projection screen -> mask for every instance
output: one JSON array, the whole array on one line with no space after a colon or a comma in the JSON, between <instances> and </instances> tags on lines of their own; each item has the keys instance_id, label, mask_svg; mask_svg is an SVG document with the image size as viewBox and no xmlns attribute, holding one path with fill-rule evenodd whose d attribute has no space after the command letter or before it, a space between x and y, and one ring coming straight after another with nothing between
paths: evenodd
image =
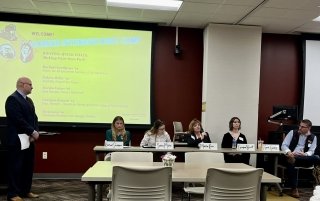
<instances>
[{"instance_id":1,"label":"projection screen","mask_svg":"<svg viewBox=\"0 0 320 201\"><path fill-rule=\"evenodd\" d=\"M5 117L5 99L14 92L17 79L22 76L26 76L32 79L34 89L29 96L33 99L40 122L50 122L98 124L110 123L116 115L120 115L124 117L126 124L142 125L151 123L151 70L152 30L140 30L105 28L23 23L1 21L0 26L0 50L1 80L0 117Z\"/></svg>"}]
</instances>

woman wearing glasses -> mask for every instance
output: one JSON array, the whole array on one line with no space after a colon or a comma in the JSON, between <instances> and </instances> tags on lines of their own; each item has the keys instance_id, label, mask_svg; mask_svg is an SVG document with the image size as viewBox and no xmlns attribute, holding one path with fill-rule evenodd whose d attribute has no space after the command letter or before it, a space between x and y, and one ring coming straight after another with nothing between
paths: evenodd
<instances>
[{"instance_id":1,"label":"woman wearing glasses","mask_svg":"<svg viewBox=\"0 0 320 201\"><path fill-rule=\"evenodd\" d=\"M146 132L140 144L141 147L146 147L144 146L150 147L154 147L156 146L156 142L171 142L170 136L169 135L165 130L165 124L159 119L155 121L152 128Z\"/></svg>"},{"instance_id":2,"label":"woman wearing glasses","mask_svg":"<svg viewBox=\"0 0 320 201\"><path fill-rule=\"evenodd\" d=\"M225 134L224 134L221 146L221 148L236 148L237 143L238 144L247 144L247 142L246 138L244 134L240 133L241 125L241 120L237 117L232 117L229 122L229 130L230 131ZM244 163L249 165L250 155L251 154L237 153L224 153L224 159L226 163Z\"/></svg>"}]
</instances>

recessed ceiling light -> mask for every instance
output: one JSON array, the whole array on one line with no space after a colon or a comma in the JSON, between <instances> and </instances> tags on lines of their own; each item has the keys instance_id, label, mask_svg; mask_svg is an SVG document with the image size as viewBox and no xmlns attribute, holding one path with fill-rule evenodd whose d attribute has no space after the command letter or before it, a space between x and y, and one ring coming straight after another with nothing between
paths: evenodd
<instances>
[{"instance_id":1,"label":"recessed ceiling light","mask_svg":"<svg viewBox=\"0 0 320 201\"><path fill-rule=\"evenodd\" d=\"M313 21L315 21L320 22L320 16L317 17L312 20Z\"/></svg>"},{"instance_id":2,"label":"recessed ceiling light","mask_svg":"<svg viewBox=\"0 0 320 201\"><path fill-rule=\"evenodd\" d=\"M107 6L119 7L128 8L148 9L155 10L161 10L174 11L178 11L182 3L182 1L180 0L106 0Z\"/></svg>"}]
</instances>

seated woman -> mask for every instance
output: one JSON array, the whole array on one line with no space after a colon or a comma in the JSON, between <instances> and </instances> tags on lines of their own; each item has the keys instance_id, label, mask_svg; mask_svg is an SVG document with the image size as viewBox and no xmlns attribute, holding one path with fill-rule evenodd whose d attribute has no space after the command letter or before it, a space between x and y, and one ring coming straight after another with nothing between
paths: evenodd
<instances>
[{"instance_id":1,"label":"seated woman","mask_svg":"<svg viewBox=\"0 0 320 201\"><path fill-rule=\"evenodd\" d=\"M188 146L194 147L198 147L199 143L211 143L211 141L208 133L203 131L203 129L200 121L196 119L194 119L190 122L189 127L189 131L188 131L190 135L187 139L187 142Z\"/></svg>"},{"instance_id":2,"label":"seated woman","mask_svg":"<svg viewBox=\"0 0 320 201\"><path fill-rule=\"evenodd\" d=\"M107 130L106 133L106 141L123 141L123 145L126 146L130 146L131 136L130 132L125 130L125 126L124 119L120 116L116 116L113 120L111 127L111 129Z\"/></svg>"},{"instance_id":3,"label":"seated woman","mask_svg":"<svg viewBox=\"0 0 320 201\"><path fill-rule=\"evenodd\" d=\"M165 124L160 120L156 120L154 123L152 128L146 132L140 144L141 147L146 146L150 147L154 147L156 146L156 142L171 142L170 136L169 135L165 130Z\"/></svg>"},{"instance_id":4,"label":"seated woman","mask_svg":"<svg viewBox=\"0 0 320 201\"><path fill-rule=\"evenodd\" d=\"M239 118L237 117L232 117L229 122L229 132L225 134L224 135L222 141L221 148L232 148L233 139L235 139L237 144L247 144L247 142L246 138L244 134L240 133L241 126L241 122ZM224 153L224 159L226 163L244 163L249 165L250 155L251 154L241 153Z\"/></svg>"}]
</instances>

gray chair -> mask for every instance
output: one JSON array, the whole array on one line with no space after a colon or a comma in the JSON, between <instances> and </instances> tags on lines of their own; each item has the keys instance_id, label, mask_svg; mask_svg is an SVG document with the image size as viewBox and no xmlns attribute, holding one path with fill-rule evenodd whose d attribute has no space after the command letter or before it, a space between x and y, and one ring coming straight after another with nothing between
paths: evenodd
<instances>
[{"instance_id":1,"label":"gray chair","mask_svg":"<svg viewBox=\"0 0 320 201\"><path fill-rule=\"evenodd\" d=\"M110 161L113 162L153 162L153 153L151 152L113 152L111 153L110 154ZM112 196L112 185L108 186L110 187L105 186L107 193L107 199L110 200Z\"/></svg>"},{"instance_id":2,"label":"gray chair","mask_svg":"<svg viewBox=\"0 0 320 201\"><path fill-rule=\"evenodd\" d=\"M185 164L204 164L221 163L225 163L223 153L205 152L186 152L185 155ZM191 197L191 194L204 194L204 187L200 186L196 186L195 182L190 185L190 183L184 183L184 192L187 193L188 197L188 200L190 201ZM183 194L182 196L182 201L183 199Z\"/></svg>"},{"instance_id":3,"label":"gray chair","mask_svg":"<svg viewBox=\"0 0 320 201\"><path fill-rule=\"evenodd\" d=\"M112 152L111 155L111 162L153 162L153 153L151 152Z\"/></svg>"},{"instance_id":4,"label":"gray chair","mask_svg":"<svg viewBox=\"0 0 320 201\"><path fill-rule=\"evenodd\" d=\"M299 166L295 167L295 168L297 172L296 171L296 176L298 180L297 182L299 182L300 178L299 180L299 172L302 170L310 171L312 174L314 167L314 165L312 165L308 167L301 167ZM287 169L285 165L279 164L277 165L277 169L281 169L281 178L284 183L285 180L285 176L284 178L285 172L286 168ZM282 195L282 188L279 188L280 192L280 195ZM275 176L279 176L278 174Z\"/></svg>"},{"instance_id":5,"label":"gray chair","mask_svg":"<svg viewBox=\"0 0 320 201\"><path fill-rule=\"evenodd\" d=\"M112 185L112 201L171 201L172 191L172 167L131 167L113 166Z\"/></svg>"},{"instance_id":6,"label":"gray chair","mask_svg":"<svg viewBox=\"0 0 320 201\"><path fill-rule=\"evenodd\" d=\"M183 127L181 122L175 121L173 121L174 134L173 138L173 142L175 146L187 146L187 143L185 142L183 142L185 137L186 137L187 133L183 131Z\"/></svg>"},{"instance_id":7,"label":"gray chair","mask_svg":"<svg viewBox=\"0 0 320 201\"><path fill-rule=\"evenodd\" d=\"M260 197L261 179L262 179L263 169L257 168L259 169L245 170L237 170L214 168L209 168L207 171L206 181L205 186L204 201L219 201L223 200L234 201L259 201Z\"/></svg>"}]
</instances>

